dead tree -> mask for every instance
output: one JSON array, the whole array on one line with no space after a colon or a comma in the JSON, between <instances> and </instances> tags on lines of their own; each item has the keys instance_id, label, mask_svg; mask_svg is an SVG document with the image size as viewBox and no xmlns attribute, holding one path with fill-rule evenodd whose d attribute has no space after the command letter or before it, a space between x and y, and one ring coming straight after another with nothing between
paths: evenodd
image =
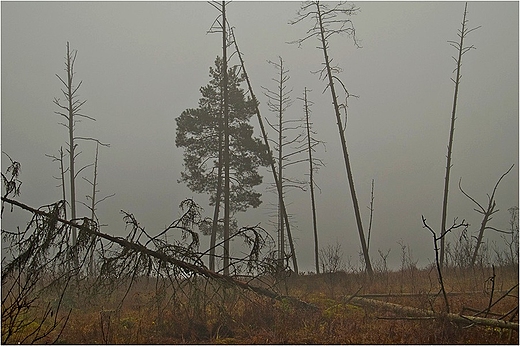
<instances>
[{"instance_id":1,"label":"dead tree","mask_svg":"<svg viewBox=\"0 0 520 346\"><path fill-rule=\"evenodd\" d=\"M446 223L448 207L448 196L449 188L450 172L452 165L452 158L453 144L455 124L458 93L462 76L461 72L462 60L462 56L470 50L475 48L473 45L469 46L464 46L464 39L469 33L479 28L468 29L467 25L468 21L466 18L467 12L467 2L465 6L462 23L461 22L462 27L458 34L459 38L459 42L453 41L448 41L450 45L457 49L458 55L452 58L455 60L456 66L454 72L456 72L456 77L451 79L455 85L452 109L450 130L446 160L446 169L444 183L444 188L442 209L441 224L440 230L443 234L446 228ZM440 243L440 265L444 265L445 253L445 240L443 236Z\"/></svg>"},{"instance_id":2,"label":"dead tree","mask_svg":"<svg viewBox=\"0 0 520 346\"><path fill-rule=\"evenodd\" d=\"M223 153L224 165L224 261L223 265L224 271L224 275L229 275L229 254L230 218L230 167L229 144L229 124L228 93L227 82L228 84L227 65L227 47L228 43L227 38L225 1L222 1L222 39L223 61L222 71L223 77L223 107L224 129L224 149Z\"/></svg>"},{"instance_id":3,"label":"dead tree","mask_svg":"<svg viewBox=\"0 0 520 346\"><path fill-rule=\"evenodd\" d=\"M98 161L99 143L96 143L95 159L94 164L93 180L91 181L84 177L82 178L86 181L92 186L92 190L91 195L87 195L87 200L90 200L90 206L85 203L81 202L84 206L85 205L91 212L90 220L95 220L100 228L101 226L96 214L97 205L107 199L114 196L115 194L108 195L98 200L96 198L97 193L99 192L98 187L98 180L97 182L98 174ZM94 257L94 247L92 247L90 252L89 269L89 273L93 275ZM93 237L92 242L96 241L96 237Z\"/></svg>"},{"instance_id":4,"label":"dead tree","mask_svg":"<svg viewBox=\"0 0 520 346\"><path fill-rule=\"evenodd\" d=\"M277 225L278 231L278 258L280 271L285 267L285 224L282 206L282 202L285 197L285 189L293 187L302 188L303 182L288 177L283 173L287 167L302 162L302 160L294 157L305 150L302 148L290 148L301 140L301 134L288 139L288 131L296 130L300 127L294 124L300 121L293 119L287 119L286 111L293 103L290 97L291 89L289 90L287 84L290 78L288 74L289 70L285 68L283 59L279 56L279 62L267 61L275 67L278 73L278 77L272 79L276 84L276 88L272 90L263 86L264 94L268 100L267 104L270 111L274 113L277 119L277 123L272 123L266 118L268 125L274 130L277 135L277 140L271 140L274 144L274 150L277 155L275 160L278 166L278 175L281 185L281 194L278 195L278 221ZM289 239L290 248L295 248L291 236Z\"/></svg>"},{"instance_id":5,"label":"dead tree","mask_svg":"<svg viewBox=\"0 0 520 346\"><path fill-rule=\"evenodd\" d=\"M371 188L371 193L370 204L368 207L369 211L370 209L369 219L369 223L367 239L367 250L369 250L370 244L371 234L373 217L374 207L374 179L372 179Z\"/></svg>"},{"instance_id":6,"label":"dead tree","mask_svg":"<svg viewBox=\"0 0 520 346\"><path fill-rule=\"evenodd\" d=\"M60 103L60 98L54 98L54 104L58 106L61 110L54 112L65 118L67 122L62 124L67 128L69 136L68 146L69 164L70 201L71 213L71 218L76 220L76 192L75 181L76 177L75 168L75 161L77 156L75 152L77 146L74 135L75 125L79 118L86 118L91 120L95 119L80 113L82 107L86 101L79 101L77 93L83 81L80 81L76 87L74 84L74 67L77 55L77 51L71 51L69 47L69 42L67 42L67 49L65 61L65 70L67 75L65 79L56 74L57 78L61 81L64 87L61 91L65 97L65 104ZM77 241L77 232L74 228L72 231L72 245L74 246Z\"/></svg>"},{"instance_id":7,"label":"dead tree","mask_svg":"<svg viewBox=\"0 0 520 346\"><path fill-rule=\"evenodd\" d=\"M219 153L218 155L217 178L217 185L215 202L214 213L212 221L211 235L210 238L210 247L209 266L210 270L215 271L215 258L216 242L220 210L220 205L222 197L222 182L223 160L223 133L219 130L218 132L219 140L218 149ZM219 115L218 124L220 130L223 128L222 122L223 118L222 114Z\"/></svg>"},{"instance_id":8,"label":"dead tree","mask_svg":"<svg viewBox=\"0 0 520 346\"><path fill-rule=\"evenodd\" d=\"M80 172L93 165L91 164L84 166L77 170L76 163L77 158L80 152L76 152L78 140L82 140L93 141L103 146L109 146L109 144L105 144L94 138L78 136L75 133L75 125L83 119L95 121L95 118L86 115L81 112L81 108L85 104L86 100L80 101L78 98L78 92L82 84L81 80L76 86L74 82L75 73L74 69L77 55L77 50L70 50L69 42L66 43L67 50L65 60L65 64L66 78L62 78L57 73L56 76L63 85L62 92L66 100L62 103L59 98L54 98L54 104L60 109L54 113L64 117L67 122L59 123L68 129L68 147L67 152L69 156L69 165L68 169L69 173L70 195L71 220L77 219L76 180ZM77 234L75 228L72 231L72 245L75 245L77 241ZM61 171L63 175L64 170L62 166Z\"/></svg>"},{"instance_id":9,"label":"dead tree","mask_svg":"<svg viewBox=\"0 0 520 346\"><path fill-rule=\"evenodd\" d=\"M293 267L294 273L299 274L296 254L292 239L289 220L282 191L282 184L276 169L275 161L271 159L270 162L271 169L275 183L277 188L278 196L282 196L279 200L281 205L289 242ZM269 145L269 141L258 106L258 101L253 91L251 82L247 74L244 61L236 40L233 30L231 30L234 45L235 45L236 52L240 60L242 70L244 74L252 100L255 100L257 117L260 127L266 148L267 148L269 157L272 159L273 155Z\"/></svg>"},{"instance_id":10,"label":"dead tree","mask_svg":"<svg viewBox=\"0 0 520 346\"><path fill-rule=\"evenodd\" d=\"M39 263L49 264L66 262L73 251L47 251L56 244L61 244L69 235L71 227L78 228L80 236L76 247L85 250L91 236L95 236L119 247L121 249L111 251L112 255L104 259L102 270L105 275L100 275L96 284L101 285L109 276L119 284L126 278L131 278L131 284L137 275L144 274L149 276L152 266L152 261L156 261L155 268L163 268L167 265L177 269L184 273L192 273L273 299L289 302L297 307L316 311L318 307L291 296L283 296L267 288L252 285L229 276L210 271L203 265L202 258L206 253L197 252L198 242L198 234L193 231L193 226L200 222L200 207L192 200L184 200L180 206L184 212L180 218L174 221L164 230L151 237L143 228L139 226L133 215L125 212L125 222L131 226L131 231L125 238L100 232L96 224L85 218L82 224L62 218L63 202L47 206L49 210L37 209L7 197L1 197L2 201L32 213L34 222L30 224L37 227L38 232L26 232L21 254L5 265L2 275L2 282L21 265L38 266ZM262 249L270 243L268 234L258 226L244 227L232 237L244 236L245 243L250 245L250 253L242 258L234 258L234 265L245 264L253 271L263 270L264 263L260 257ZM191 242L184 246L167 244L160 238L169 230L180 230L191 236ZM142 244L142 237L148 240ZM80 266L87 262L82 261Z\"/></svg>"},{"instance_id":11,"label":"dead tree","mask_svg":"<svg viewBox=\"0 0 520 346\"><path fill-rule=\"evenodd\" d=\"M59 153L59 157L53 156L55 155L50 155L46 154L46 156L52 158L54 162L55 161L59 162L60 177L53 177L61 182L60 183L57 187L61 187L62 189L62 200L65 201L67 200L66 193L66 182L65 175L68 170L69 169L64 167L64 156L63 147L60 147ZM66 209L64 217L66 218Z\"/></svg>"},{"instance_id":12,"label":"dead tree","mask_svg":"<svg viewBox=\"0 0 520 346\"><path fill-rule=\"evenodd\" d=\"M497 232L504 233L508 233L510 232L503 231L490 226L488 226L488 222L492 220L492 215L499 211L499 209L495 209L496 205L495 196L496 191L500 182L512 169L514 166L513 164L499 179L495 185L491 195L488 194L488 203L487 208L485 208L473 198L463 190L461 184L462 178L460 178L459 183L459 188L462 193L469 199L478 206L478 210L477 208L473 209L484 216L483 217L476 239L476 244L471 258L470 267L475 265L479 250L482 243L485 230L488 229L493 230Z\"/></svg>"},{"instance_id":13,"label":"dead tree","mask_svg":"<svg viewBox=\"0 0 520 346\"><path fill-rule=\"evenodd\" d=\"M230 226L230 164L229 141L229 110L228 87L228 60L227 49L229 44L228 37L228 32L226 14L226 2L222 1L219 5L218 1L209 3L221 13L213 24L210 32L222 32L222 91L222 133L223 138L222 155L222 167L224 175L222 192L224 201L224 227L223 234L224 240L223 269L225 275L229 275L229 248ZM212 227L211 243L216 241L216 236L218 217L218 207L220 200L220 190L218 193ZM211 264L214 268L214 249L213 256L210 255ZM213 244L209 244L211 248L214 248ZM218 176L220 186L220 175Z\"/></svg>"},{"instance_id":14,"label":"dead tree","mask_svg":"<svg viewBox=\"0 0 520 346\"><path fill-rule=\"evenodd\" d=\"M337 66L332 65L333 60L329 55L329 41L332 36L345 34L353 38L355 44L359 47L356 41L354 28L351 20L341 17L355 15L359 9L354 6L348 6L342 3L332 7L327 4L320 3L319 1L314 1L303 4L298 12L296 19L288 23L292 25L296 24L309 18L315 22L309 30L308 29L304 38L291 42L296 43L300 46L305 41L311 38L316 38L319 40L324 57L324 68L319 71L321 79L327 81L327 85L325 89L330 89L342 149L357 226L367 273L373 276L373 270L371 264L362 224L362 222L358 200L356 194L345 135L345 129L341 117L341 111L343 108L346 118L347 106L347 100L350 95L347 90L344 84L337 75L342 70ZM346 96L344 103L340 103L336 88L335 82L340 84Z\"/></svg>"},{"instance_id":15,"label":"dead tree","mask_svg":"<svg viewBox=\"0 0 520 346\"><path fill-rule=\"evenodd\" d=\"M312 124L310 120L310 115L311 111L310 106L314 103L308 99L308 89L304 87L304 98L298 98L304 102L305 130L305 140L304 147L308 154L309 172L309 181L311 204L313 227L314 241L315 263L316 273L320 274L319 259L319 247L318 236L317 217L315 197L315 187L319 188L315 182L314 175L318 168L324 165L322 160L313 156L313 152L315 151L315 147L319 144L324 144L324 142L318 140L313 136L316 134L312 129Z\"/></svg>"},{"instance_id":16,"label":"dead tree","mask_svg":"<svg viewBox=\"0 0 520 346\"><path fill-rule=\"evenodd\" d=\"M227 41L225 1L222 1L222 31L223 35L222 39L223 59L223 65L222 69L223 77L223 99L224 133L224 150L223 154L224 162L224 265L223 263L224 271L224 275L229 275L229 254L230 218L230 167L229 144L229 125L228 94L227 84L228 80L227 69Z\"/></svg>"},{"instance_id":17,"label":"dead tree","mask_svg":"<svg viewBox=\"0 0 520 346\"><path fill-rule=\"evenodd\" d=\"M215 271L215 259L216 243L218 228L220 210L220 206L222 198L223 168L223 133L222 129L224 128L223 109L224 102L223 91L223 85L220 89L220 113L218 117L218 155L217 178L217 183L214 212L212 221L209 251L210 251L209 258L209 266L210 270ZM223 31L223 25L220 21L220 17L219 15L208 31L208 33L217 33ZM222 9L216 1L210 3L217 11L222 12Z\"/></svg>"},{"instance_id":18,"label":"dead tree","mask_svg":"<svg viewBox=\"0 0 520 346\"><path fill-rule=\"evenodd\" d=\"M519 326L517 322L512 322L499 319L486 318L471 316L466 316L461 314L447 313L437 313L433 311L421 309L383 301L356 296L346 296L345 301L351 304L362 307L371 307L375 309L381 309L391 311L401 316L407 316L411 320L417 320L421 318L442 319L446 319L450 322L469 326L474 325L480 325L495 328L509 329L518 331ZM406 317L402 317L403 319L407 319Z\"/></svg>"},{"instance_id":19,"label":"dead tree","mask_svg":"<svg viewBox=\"0 0 520 346\"><path fill-rule=\"evenodd\" d=\"M437 269L438 279L441 289L440 289L443 295L445 306L445 312L448 313L450 312L449 303L446 292L442 272L442 266L440 260L440 252L439 245L438 241L443 239L446 235L446 234L455 229L462 227L467 228L468 224L464 220L460 223L457 224L456 219L454 220L453 225L442 233L437 236L435 232L431 227L427 225L426 220L423 215L422 218L423 227L428 229L432 235L434 244L435 258L436 267Z\"/></svg>"},{"instance_id":20,"label":"dead tree","mask_svg":"<svg viewBox=\"0 0 520 346\"><path fill-rule=\"evenodd\" d=\"M510 240L503 237L509 249L509 263L515 266L518 266L519 250L519 232L518 213L519 209L518 206L514 206L508 209L510 215L510 233L511 237Z\"/></svg>"}]
</instances>

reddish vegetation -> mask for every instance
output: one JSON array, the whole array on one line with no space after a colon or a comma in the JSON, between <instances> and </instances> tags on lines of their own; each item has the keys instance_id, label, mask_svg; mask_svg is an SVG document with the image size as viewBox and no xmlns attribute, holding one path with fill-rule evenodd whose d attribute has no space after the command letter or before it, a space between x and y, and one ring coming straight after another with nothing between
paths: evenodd
<instances>
[{"instance_id":1,"label":"reddish vegetation","mask_svg":"<svg viewBox=\"0 0 520 346\"><path fill-rule=\"evenodd\" d=\"M118 344L176 344L180 343L207 344L388 344L519 344L518 331L482 326L456 324L445 318L431 319L407 319L392 312L347 304L348 296L357 292L358 296L380 294L372 298L418 308L443 312L444 306L442 295L435 296L439 290L435 270L411 268L403 271L378 273L371 279L361 273L335 273L293 276L279 282L275 288L281 293L297 297L318 307L316 311L296 307L286 300L277 301L230 287L225 288L200 277L165 286L153 278L140 280L132 286L120 309L116 308L127 290L123 286L109 295L65 299L62 311L74 308L70 318L57 343L84 344L113 343ZM456 314L475 315L469 308L480 311L488 307L491 291L492 268L472 269L448 269L444 276L451 312ZM494 302L518 282L518 268L512 267L495 268ZM487 317L496 318L518 307L518 286L511 294L492 307ZM41 343L54 341L59 333L55 331ZM518 309L513 320L518 324ZM257 280L254 284L263 284Z\"/></svg>"}]
</instances>

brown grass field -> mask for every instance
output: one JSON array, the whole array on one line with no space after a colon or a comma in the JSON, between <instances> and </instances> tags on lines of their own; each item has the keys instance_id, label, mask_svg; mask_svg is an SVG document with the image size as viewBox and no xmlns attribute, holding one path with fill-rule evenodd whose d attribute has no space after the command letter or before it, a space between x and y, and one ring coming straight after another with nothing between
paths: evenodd
<instances>
[{"instance_id":1,"label":"brown grass field","mask_svg":"<svg viewBox=\"0 0 520 346\"><path fill-rule=\"evenodd\" d=\"M454 322L442 314L435 318L408 317L386 309L359 305L348 301L349 296L354 295L442 313L446 311L444 300L439 291L436 269L410 268L396 272L388 271L376 273L372 279L363 273L340 272L323 274L292 275L274 284L257 278L251 281L252 285L269 285L281 294L296 297L317 307L312 309L295 306L287 299L275 300L199 277L178 281L176 286L154 278L143 278L136 281L127 292L127 284L104 294L65 296L59 312L63 316L72 311L64 329L57 328L37 343L86 344L519 344L518 330ZM518 286L504 297L504 293L518 284L518 267L495 267L494 289L492 280L492 267L474 269L447 268L443 276L451 313L472 316L499 300L487 313L488 318L499 318L514 311L502 319L518 323ZM37 328L37 319L10 338L8 343L17 343ZM28 312L38 316L39 310Z\"/></svg>"}]
</instances>

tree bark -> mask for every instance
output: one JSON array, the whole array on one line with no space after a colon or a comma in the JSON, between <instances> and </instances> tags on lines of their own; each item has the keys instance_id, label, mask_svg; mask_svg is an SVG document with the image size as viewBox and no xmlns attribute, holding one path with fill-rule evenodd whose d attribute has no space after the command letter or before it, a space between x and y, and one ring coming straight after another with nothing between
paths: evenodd
<instances>
[{"instance_id":1,"label":"tree bark","mask_svg":"<svg viewBox=\"0 0 520 346\"><path fill-rule=\"evenodd\" d=\"M358 201L355 190L353 178L347 146L338 102L333 80L332 71L330 64L330 61L327 50L327 41L325 37L325 31L322 20L322 15L319 2L316 2L318 22L320 30L322 48L324 55L324 62L325 62L329 85L331 92L339 134L346 168L349 185L354 209L357 226L361 244L362 250L367 272L369 275L373 275L373 271L364 235Z\"/></svg>"},{"instance_id":2,"label":"tree bark","mask_svg":"<svg viewBox=\"0 0 520 346\"><path fill-rule=\"evenodd\" d=\"M459 43L451 41L452 46L458 49L458 57L455 59L456 63L456 77L454 81L455 86L452 109L449 138L444 184L444 188L442 210L440 230L440 234L444 233L446 229L446 223L448 207L448 199L450 175L452 164L452 157L454 133L459 86L460 86L461 75L462 55L472 48L474 46L464 47L464 37L472 31L479 27L469 30L466 28L467 2L466 2L463 16L462 27L459 35L460 39ZM445 256L445 240L443 236L440 243L440 262L441 268L444 264Z\"/></svg>"},{"instance_id":3,"label":"tree bark","mask_svg":"<svg viewBox=\"0 0 520 346\"><path fill-rule=\"evenodd\" d=\"M215 250L218 225L218 219L220 212L220 207L222 191L222 172L223 150L223 113L223 106L222 111L219 115L218 123L219 129L219 153L217 173L217 187L215 203L214 212L212 223L212 228L210 240L210 245L209 266L210 270L215 271ZM223 91L221 88L221 93L223 96Z\"/></svg>"},{"instance_id":4,"label":"tree bark","mask_svg":"<svg viewBox=\"0 0 520 346\"><path fill-rule=\"evenodd\" d=\"M282 207L283 193L283 124L283 62L280 57L280 78L278 92L278 99L279 103L278 107L279 111L278 118L279 116L278 129L278 169L279 177L281 184L281 194L279 194L278 220L279 230L279 262L280 269L285 268L285 241L283 213Z\"/></svg>"},{"instance_id":5,"label":"tree bark","mask_svg":"<svg viewBox=\"0 0 520 346\"><path fill-rule=\"evenodd\" d=\"M311 200L311 204L313 223L314 242L315 262L316 273L319 274L319 250L318 237L317 222L316 209L314 189L314 172L312 152L311 137L308 103L307 100L307 87L304 90L304 104L306 125L307 139L307 146L309 161L309 173L310 175L309 180Z\"/></svg>"},{"instance_id":6,"label":"tree bark","mask_svg":"<svg viewBox=\"0 0 520 346\"><path fill-rule=\"evenodd\" d=\"M67 80L68 116L69 145L69 167L71 195L70 203L71 207L71 218L72 220L76 219L76 201L75 178L75 155L74 132L74 120L73 99L74 97L72 87L73 89L73 66L74 62L70 53L69 42L67 42L67 56L66 60ZM75 246L77 241L77 232L75 228L72 233L72 245Z\"/></svg>"},{"instance_id":7,"label":"tree bark","mask_svg":"<svg viewBox=\"0 0 520 346\"><path fill-rule=\"evenodd\" d=\"M228 98L228 86L227 63L227 41L226 22L225 1L222 1L222 10L223 48L223 79L224 121L224 189L224 236L224 261L223 265L224 275L229 276L229 258L230 254L229 247L230 225L230 175L229 138L229 121Z\"/></svg>"}]
</instances>

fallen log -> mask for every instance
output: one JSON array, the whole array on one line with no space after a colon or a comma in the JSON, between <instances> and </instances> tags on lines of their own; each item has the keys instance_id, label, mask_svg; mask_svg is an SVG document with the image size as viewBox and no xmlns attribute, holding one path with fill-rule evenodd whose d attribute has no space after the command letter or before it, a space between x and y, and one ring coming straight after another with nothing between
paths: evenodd
<instances>
[{"instance_id":1,"label":"fallen log","mask_svg":"<svg viewBox=\"0 0 520 346\"><path fill-rule=\"evenodd\" d=\"M357 295L357 297L368 298L382 298L403 297L421 297L426 296L430 297L439 295L439 293L370 293L368 294ZM446 292L446 296L461 296L470 295L485 294L485 291L470 291L468 292ZM506 293L509 291L495 291L495 293Z\"/></svg>"},{"instance_id":2,"label":"fallen log","mask_svg":"<svg viewBox=\"0 0 520 346\"><path fill-rule=\"evenodd\" d=\"M387 310L403 316L425 318L423 317L445 318L454 323L473 324L506 329L518 330L520 324L496 319L468 316L460 315L452 313L438 313L428 310L421 309L413 307L405 306L398 304L380 301L378 300L353 296L345 297L350 304L362 307L368 307L366 306Z\"/></svg>"}]
</instances>

